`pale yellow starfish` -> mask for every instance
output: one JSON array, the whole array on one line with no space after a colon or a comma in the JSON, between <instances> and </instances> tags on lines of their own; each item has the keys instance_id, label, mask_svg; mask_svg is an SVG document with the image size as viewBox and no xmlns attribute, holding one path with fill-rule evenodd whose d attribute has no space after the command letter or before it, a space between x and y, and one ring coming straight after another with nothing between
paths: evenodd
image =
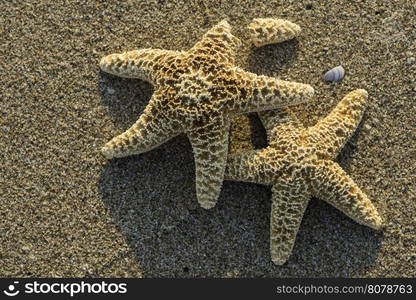
<instances>
[{"instance_id":1,"label":"pale yellow starfish","mask_svg":"<svg viewBox=\"0 0 416 300\"><path fill-rule=\"evenodd\" d=\"M222 185L228 149L228 138L230 119L233 115L270 109L300 103L312 96L314 91L309 85L285 81L244 71L235 66L234 57L240 42L231 32L230 26L226 21L222 21L206 33L201 40L186 52L152 49L144 49L106 56L100 61L100 67L103 71L123 77L136 78L148 81L154 85L155 91L149 103L136 123L124 133L114 138L103 147L102 152L107 158L120 157L149 151L180 133L185 133L191 142L195 156L197 197L201 206L207 209L211 208L216 204Z\"/></svg>"},{"instance_id":2,"label":"pale yellow starfish","mask_svg":"<svg viewBox=\"0 0 416 300\"><path fill-rule=\"evenodd\" d=\"M291 253L302 218L310 198L313 196L323 200L334 206L356 221L377 230L382 227L382 220L374 206L368 198L334 160L349 138L354 132L362 117L368 95L365 90L355 90L344 97L328 116L318 122L315 126L305 129L287 109L260 113L260 118L266 129L268 138L269 146L265 149L239 153L229 155L226 172L225 179L252 182L261 184L272 185L272 206L270 228L270 238L271 254L273 262L280 265L286 262Z\"/></svg>"}]
</instances>

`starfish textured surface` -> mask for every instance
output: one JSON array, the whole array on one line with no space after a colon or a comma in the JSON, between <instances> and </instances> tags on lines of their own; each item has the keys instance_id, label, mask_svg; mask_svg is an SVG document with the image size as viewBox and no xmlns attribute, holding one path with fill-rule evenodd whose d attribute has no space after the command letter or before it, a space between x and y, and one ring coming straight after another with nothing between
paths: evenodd
<instances>
[{"instance_id":1,"label":"starfish textured surface","mask_svg":"<svg viewBox=\"0 0 416 300\"><path fill-rule=\"evenodd\" d=\"M108 158L119 157L146 152L154 148L180 133L186 133L192 145L195 159L196 177L196 189L198 201L202 207L208 209L215 206L221 189L227 159L230 118L236 114L261 111L299 103L305 101L313 95L314 89L306 84L284 81L247 72L235 66L234 56L241 41L231 34L231 27L225 20L211 29L189 50L185 52L154 49L144 49L106 56L100 61L100 67L103 71L123 77L146 80L154 85L155 91L149 103L136 123L125 132L114 138L103 147L102 152Z\"/></svg>"},{"instance_id":2,"label":"starfish textured surface","mask_svg":"<svg viewBox=\"0 0 416 300\"><path fill-rule=\"evenodd\" d=\"M249 24L248 28L250 33L253 44L257 47L259 47L270 44L277 43L292 39L300 34L301 30L300 26L287 20L270 18L259 18L257 19L253 19L253 22Z\"/></svg>"},{"instance_id":3,"label":"starfish textured surface","mask_svg":"<svg viewBox=\"0 0 416 300\"><path fill-rule=\"evenodd\" d=\"M357 127L362 117L368 95L365 90L355 90L344 97L328 116L319 121L316 125L305 129L287 109L258 113L266 129L268 138L269 146L263 149L229 155L228 163L225 176L226 179L272 185L272 205L270 229L270 238L271 254L273 262L280 265L285 263L290 256L303 215L309 201L312 196L322 199L340 210L359 223L377 230L381 229L382 220L374 206L368 198L338 164L333 161Z\"/></svg>"}]
</instances>

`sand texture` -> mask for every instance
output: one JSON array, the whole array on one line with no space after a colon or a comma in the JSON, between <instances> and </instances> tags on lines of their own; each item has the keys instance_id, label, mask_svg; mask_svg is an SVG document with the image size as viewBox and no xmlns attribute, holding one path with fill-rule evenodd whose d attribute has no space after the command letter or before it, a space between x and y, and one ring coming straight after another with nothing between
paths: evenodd
<instances>
[{"instance_id":1,"label":"sand texture","mask_svg":"<svg viewBox=\"0 0 416 300\"><path fill-rule=\"evenodd\" d=\"M333 1L184 1L110 1L16 0L0 2L0 129L0 276L113 277L416 277L416 5L413 0ZM311 84L315 89L315 99L306 105L297 105L295 112L305 125L311 125L324 116L350 91L360 88L369 91L369 105L360 127L336 160L369 197L388 224L381 234L360 225L319 199L312 199L306 211L291 257L284 266L272 264L269 251L270 187L238 182L225 182L217 206L210 210L201 209L196 202L194 165L191 147L185 136L179 136L147 153L120 159L108 160L98 151L104 144L135 122L153 94L152 86L139 80L123 79L99 71L99 59L108 54L148 47L181 50L189 49L209 28L226 18L243 44L237 57L238 65L255 73ZM256 49L249 42L247 26L253 18L274 17L288 19L302 27L302 34L295 40ZM234 118L231 130L231 151L237 151L266 146L265 132L255 113ZM335 84L325 83L322 78L325 72L339 64L345 68L346 76L342 82Z\"/></svg>"}]
</instances>

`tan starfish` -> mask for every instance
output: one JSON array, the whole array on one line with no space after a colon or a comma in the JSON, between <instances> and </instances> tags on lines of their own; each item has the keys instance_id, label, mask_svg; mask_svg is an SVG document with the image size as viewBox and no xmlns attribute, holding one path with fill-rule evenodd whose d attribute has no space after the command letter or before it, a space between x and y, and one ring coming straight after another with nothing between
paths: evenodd
<instances>
[{"instance_id":1,"label":"tan starfish","mask_svg":"<svg viewBox=\"0 0 416 300\"><path fill-rule=\"evenodd\" d=\"M289 109L265 112L259 114L267 132L269 146L265 149L239 153L229 155L226 172L225 179L252 182L261 184L272 185L272 205L270 229L270 238L271 254L273 262L280 265L286 262L291 253L302 218L310 198L314 196L323 200L334 206L356 221L377 230L382 227L382 220L374 206L368 198L334 160L348 139L354 132L362 117L368 95L365 90L355 90L344 97L328 116L321 120L313 127L305 128L292 116Z\"/></svg>"},{"instance_id":2,"label":"tan starfish","mask_svg":"<svg viewBox=\"0 0 416 300\"><path fill-rule=\"evenodd\" d=\"M100 61L100 67L103 71L123 77L136 78L148 81L154 85L155 91L149 103L136 123L124 133L114 138L103 147L102 152L108 158L119 157L146 152L154 148L180 133L185 133L191 142L195 156L197 197L201 206L207 209L215 206L222 185L228 149L229 120L233 115L270 109L300 103L313 95L313 88L308 85L280 80L247 72L235 66L234 57L240 42L231 32L231 27L225 20L209 30L190 50L184 52L154 49L144 49L106 56Z\"/></svg>"}]
</instances>

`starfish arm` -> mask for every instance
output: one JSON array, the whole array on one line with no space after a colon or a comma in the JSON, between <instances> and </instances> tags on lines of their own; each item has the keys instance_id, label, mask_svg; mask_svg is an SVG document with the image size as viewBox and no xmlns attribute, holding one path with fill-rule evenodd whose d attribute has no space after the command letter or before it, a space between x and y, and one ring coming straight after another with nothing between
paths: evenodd
<instances>
[{"instance_id":1,"label":"starfish arm","mask_svg":"<svg viewBox=\"0 0 416 300\"><path fill-rule=\"evenodd\" d=\"M236 113L241 113L256 112L274 109L286 106L298 104L306 101L313 96L314 90L310 85L306 84L280 80L275 78L243 71L236 68L234 75L236 79L239 97L232 104L230 110Z\"/></svg>"},{"instance_id":2,"label":"starfish arm","mask_svg":"<svg viewBox=\"0 0 416 300\"><path fill-rule=\"evenodd\" d=\"M261 18L257 19L253 19L253 22L249 24L248 28L250 35L251 40L256 47L260 47L269 44L278 43L289 40L299 35L301 31L300 26L289 21L281 19L267 18Z\"/></svg>"},{"instance_id":3,"label":"starfish arm","mask_svg":"<svg viewBox=\"0 0 416 300\"><path fill-rule=\"evenodd\" d=\"M127 78L136 78L155 84L161 75L168 61L173 61L182 52L168 50L154 49L142 49L138 50L130 51L119 54L113 54L103 57L100 62L100 66L101 70L114 75Z\"/></svg>"},{"instance_id":4,"label":"starfish arm","mask_svg":"<svg viewBox=\"0 0 416 300\"><path fill-rule=\"evenodd\" d=\"M278 182L272 187L272 205L270 225L270 245L272 261L278 265L282 265L287 261L291 254L302 219L310 198L306 183L298 180L294 181L290 181L279 178Z\"/></svg>"},{"instance_id":5,"label":"starfish arm","mask_svg":"<svg viewBox=\"0 0 416 300\"><path fill-rule=\"evenodd\" d=\"M216 58L220 62L234 64L235 60L235 53L237 49L241 44L241 41L231 33L231 27L227 21L223 20L212 28L187 52L191 57L195 55L205 55Z\"/></svg>"},{"instance_id":6,"label":"starfish arm","mask_svg":"<svg viewBox=\"0 0 416 300\"><path fill-rule=\"evenodd\" d=\"M351 92L344 97L337 105L328 116L321 120L314 126L309 129L309 133L310 141L315 144L319 152L322 156L332 160L336 157L347 141L354 133L363 116L368 95L366 91L362 89L358 89Z\"/></svg>"},{"instance_id":7,"label":"starfish arm","mask_svg":"<svg viewBox=\"0 0 416 300\"><path fill-rule=\"evenodd\" d=\"M225 179L228 180L248 182L260 184L272 185L271 178L273 176L266 176L265 172L266 160L268 148L260 150L255 150L233 154L229 154L225 174Z\"/></svg>"},{"instance_id":8,"label":"starfish arm","mask_svg":"<svg viewBox=\"0 0 416 300\"><path fill-rule=\"evenodd\" d=\"M327 202L335 207L357 222L370 227L376 230L380 230L382 226L383 222L375 207L368 198L355 183L345 172L339 165L334 162L325 160L326 161L320 161L316 166L311 168L311 186L313 191L313 195Z\"/></svg>"},{"instance_id":9,"label":"starfish arm","mask_svg":"<svg viewBox=\"0 0 416 300\"><path fill-rule=\"evenodd\" d=\"M221 189L226 165L228 149L229 121L221 120L222 121L213 122L187 132L188 137L191 143L193 150L195 162L196 182L196 192L198 201L201 206L206 209L210 209L216 205Z\"/></svg>"},{"instance_id":10,"label":"starfish arm","mask_svg":"<svg viewBox=\"0 0 416 300\"><path fill-rule=\"evenodd\" d=\"M127 131L109 141L101 150L104 155L108 158L121 157L146 152L160 145L183 131L182 126L180 122L168 117L164 112L162 105L157 100L157 96L154 94L151 100L136 123L130 127Z\"/></svg>"}]
</instances>

